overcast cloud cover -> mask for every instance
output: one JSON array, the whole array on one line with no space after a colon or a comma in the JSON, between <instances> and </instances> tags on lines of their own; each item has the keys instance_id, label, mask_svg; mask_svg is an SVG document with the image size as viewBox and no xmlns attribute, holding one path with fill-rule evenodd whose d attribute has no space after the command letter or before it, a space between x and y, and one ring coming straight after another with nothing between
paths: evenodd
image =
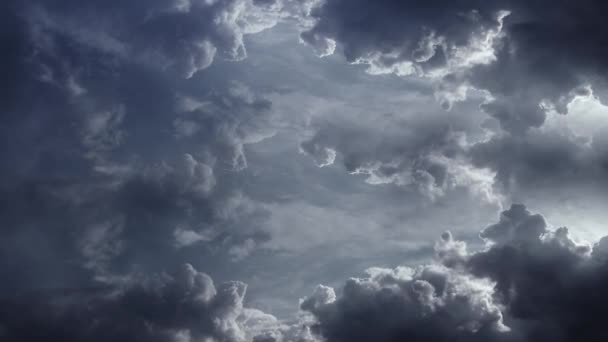
<instances>
[{"instance_id":1,"label":"overcast cloud cover","mask_svg":"<svg viewBox=\"0 0 608 342\"><path fill-rule=\"evenodd\" d=\"M4 0L0 6L1 79L0 104L0 341L213 341L221 342L490 341L607 341L604 318L608 313L608 235L606 231L608 188L608 29L603 20L608 4L598 0L567 1L545 0L375 0Z\"/></svg>"}]
</instances>

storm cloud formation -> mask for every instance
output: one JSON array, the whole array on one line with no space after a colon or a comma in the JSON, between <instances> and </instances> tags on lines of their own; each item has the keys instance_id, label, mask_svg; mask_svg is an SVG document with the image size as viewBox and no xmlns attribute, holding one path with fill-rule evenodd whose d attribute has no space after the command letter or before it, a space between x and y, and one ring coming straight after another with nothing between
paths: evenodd
<instances>
[{"instance_id":1,"label":"storm cloud formation","mask_svg":"<svg viewBox=\"0 0 608 342\"><path fill-rule=\"evenodd\" d=\"M602 341L608 336L601 319L606 313L606 295L605 286L608 280L605 238L593 246L577 243L570 238L566 227L549 230L542 215L530 213L524 205L515 205L502 213L499 222L484 229L480 235L488 244L487 249L477 252L467 252L465 242L453 240L451 233L445 233L435 247L437 264L414 267L401 267L394 269L373 268L368 271L368 278L352 278L345 285L337 298L332 288L320 286L313 295L301 302L301 308L312 313L319 322L312 328L329 341L399 341L411 339L423 341L574 341L579 340Z\"/></svg>"},{"instance_id":2,"label":"storm cloud formation","mask_svg":"<svg viewBox=\"0 0 608 342\"><path fill-rule=\"evenodd\" d=\"M324 55L341 53L349 63L366 65L369 74L393 74L407 78L424 78L433 84L435 97L446 110L456 103L473 99L492 119L480 124L490 133L486 138L471 138L472 126L462 127L464 120L452 125L456 119L450 119L449 129L462 130L470 143L460 155L477 168L490 170L496 175L495 184L508 194L516 193L533 183L550 187L562 184L603 184L606 174L604 128L578 132L566 130L545 129L544 121L568 112L573 99L590 97L599 102L603 101L605 90L606 53L602 43L608 36L600 12L606 7L602 1L573 2L569 1L379 1L375 2L327 0L319 2L307 14L313 25L301 33L301 39ZM441 185L441 177L436 172L403 163L404 159L413 164L430 153L426 147L407 152L395 150L388 143L371 140L363 149L345 147L351 141L344 127L320 127L316 135L303 143L303 149L321 163L342 156L347 170L374 174L388 182L405 169L430 174L427 178ZM415 131L418 140L427 135L432 144L442 139L433 139L433 127ZM401 149L412 144L405 135L397 144ZM453 155L438 151L433 154L455 159ZM455 115L460 116L460 109L456 108ZM369 149L381 150L370 154Z\"/></svg>"},{"instance_id":3,"label":"storm cloud formation","mask_svg":"<svg viewBox=\"0 0 608 342\"><path fill-rule=\"evenodd\" d=\"M244 341L249 338L245 329L248 320L262 313L242 307L247 285L239 282L224 283L217 287L208 275L198 272L190 264L184 264L172 275L141 276L136 279L130 279L119 286L108 288L94 288L83 290L64 290L42 296L30 293L27 298L17 298L11 301L3 301L0 311L0 337L5 341L33 341L37 340L54 341L191 341L213 340L220 341Z\"/></svg>"},{"instance_id":4,"label":"storm cloud formation","mask_svg":"<svg viewBox=\"0 0 608 342\"><path fill-rule=\"evenodd\" d=\"M602 325L608 299L608 236L593 245L582 241L605 236L608 169L608 110L603 104L606 92L606 31L602 15L608 8L602 1L446 0L128 0L8 0L0 3L0 84L0 279L0 341L201 341L236 342L471 341L605 341L608 337ZM569 212L568 228L553 229L547 222L561 222L554 213ZM448 226L462 241L445 232L434 246L430 237L440 235ZM595 217L578 212L578 208L596 207ZM367 268L367 276L342 280ZM487 226L499 211L499 223Z\"/></svg>"},{"instance_id":5,"label":"storm cloud formation","mask_svg":"<svg viewBox=\"0 0 608 342\"><path fill-rule=\"evenodd\" d=\"M132 59L167 70L171 70L185 77L190 77L198 71L207 68L217 55L230 60L239 60L246 57L246 50L243 40L245 34L257 32L274 25L272 4L261 4L247 0L223 1L177 1L134 1L127 4L115 1L106 2L90 1L83 2L67 1L36 2L20 6L34 31L41 34L48 32L62 34L80 43L113 55L119 58ZM261 11L260 6L266 10Z\"/></svg>"},{"instance_id":6,"label":"storm cloud formation","mask_svg":"<svg viewBox=\"0 0 608 342\"><path fill-rule=\"evenodd\" d=\"M241 83L228 81L222 84L203 81L194 87L184 79L209 66L216 53L227 60L246 57L242 35L273 26L267 19L275 15L269 3L264 13L246 9L256 5L247 1L72 2L68 1L34 2L9 1L2 4L3 32L9 53L2 57L7 92L2 93L2 172L0 214L3 223L0 273L14 280L1 286L8 291L26 290L33 286L58 287L86 283L88 278L104 278L109 271L125 272L165 259L159 250L172 254L177 247L220 238L230 248L248 240L256 241L267 238L254 225L255 208L240 210L248 197L221 181L223 170L241 170L247 166L243 146L271 135L270 114L271 103ZM245 235L214 231L212 224L230 226L240 216L249 216L251 229Z\"/></svg>"},{"instance_id":7,"label":"storm cloud formation","mask_svg":"<svg viewBox=\"0 0 608 342\"><path fill-rule=\"evenodd\" d=\"M368 64L371 73L395 73L399 75L415 75L438 79L438 94L448 108L449 102L463 98L463 88L471 87L489 92L488 102L481 106L486 112L500 121L502 128L519 135L529 128L541 126L546 115L540 104L546 102L560 113L567 112L565 106L577 87L589 84L602 86L605 80L600 76L605 68L605 52L602 47L607 35L600 13L605 7L604 2L592 0L574 3L569 1L518 1L514 0L496 1L378 1L371 4L365 1L328 0L313 8L309 15L316 21L312 28L302 33L302 39L325 54L331 54L336 44L349 62Z\"/></svg>"}]
</instances>

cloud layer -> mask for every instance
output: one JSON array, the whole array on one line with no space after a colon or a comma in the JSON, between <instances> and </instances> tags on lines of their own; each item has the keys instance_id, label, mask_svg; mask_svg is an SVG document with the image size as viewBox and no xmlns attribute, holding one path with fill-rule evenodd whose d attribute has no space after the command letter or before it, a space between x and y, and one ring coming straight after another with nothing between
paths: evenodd
<instances>
[{"instance_id":1,"label":"cloud layer","mask_svg":"<svg viewBox=\"0 0 608 342\"><path fill-rule=\"evenodd\" d=\"M249 334L255 331L255 327L247 326L249 320L275 320L258 311L243 308L243 300L247 286L240 282L223 283L217 287L209 276L196 270L190 264L185 264L172 274L135 276L111 287L59 291L40 294L32 293L3 302L0 311L0 337L6 341L32 341L36 340L55 341L134 341L202 341L207 340L233 342L251 340Z\"/></svg>"},{"instance_id":2,"label":"cloud layer","mask_svg":"<svg viewBox=\"0 0 608 342\"><path fill-rule=\"evenodd\" d=\"M299 301L302 313L296 323L283 322L258 310L242 308L247 285L240 282L229 282L216 287L210 277L187 264L170 273L148 274L135 273L102 286L87 289L29 292L2 302L0 333L6 341L20 341L44 338L48 340L69 339L75 341L115 340L170 341L195 341L207 339L219 341L399 341L406 339L429 341L572 341L582 338L601 342L606 336L601 318L605 313L608 252L605 238L594 245L576 242L569 236L567 228L549 229L542 215L530 213L524 205L514 205L501 214L498 222L480 231L487 247L477 252L468 252L466 243L455 240L449 232L444 233L435 246L436 258L434 263L390 269L378 267L368 268L366 277L349 279L337 295L332 287L319 285L312 295Z\"/></svg>"},{"instance_id":3,"label":"cloud layer","mask_svg":"<svg viewBox=\"0 0 608 342\"><path fill-rule=\"evenodd\" d=\"M313 295L301 302L301 308L312 313L318 321L312 329L329 341L400 341L406 339L429 341L571 341L580 339L598 341L607 337L601 318L605 313L605 285L608 279L605 238L593 246L572 241L565 227L549 230L542 215L530 213L524 205L515 205L501 214L499 222L484 229L479 236L488 244L486 249L478 252L467 252L465 242L455 241L450 233L444 233L435 247L437 264L414 267L399 267L394 269L374 268L368 270L368 277L349 279L338 297L332 288L320 286Z\"/></svg>"},{"instance_id":4,"label":"cloud layer","mask_svg":"<svg viewBox=\"0 0 608 342\"><path fill-rule=\"evenodd\" d=\"M429 78L437 82L437 95L445 108L466 96L466 88L473 88L488 91L488 98L481 108L499 121L503 129L514 134L521 134L531 127L539 127L544 122L546 114L540 103L546 103L561 113L567 113L566 105L578 88L590 84L602 90L606 81L598 76L605 67L605 52L598 46L607 36L599 14L606 4L600 1L587 1L574 3L567 1L431 1L378 1L371 4L365 1L328 0L320 2L309 14L315 25L301 34L302 39L324 55L332 54L336 45L350 63L365 63L373 74L393 73L404 76L413 75Z\"/></svg>"},{"instance_id":5,"label":"cloud layer","mask_svg":"<svg viewBox=\"0 0 608 342\"><path fill-rule=\"evenodd\" d=\"M138 271L158 272L185 262L185 255L224 253L268 239L257 224L266 214L245 196L234 179L247 165L244 147L273 135L271 102L245 84L229 79L218 82L210 77L194 80L194 74L209 68L216 55L225 61L245 58L243 35L256 33L277 23L281 3L255 3L248 1L137 1L130 2L78 1L23 2L9 1L2 4L3 32L8 53L1 57L7 91L0 98L3 121L0 127L3 178L0 182L1 255L0 274L14 280L0 286L3 297L34 289L97 286L102 282ZM189 246L200 248L196 253Z\"/></svg>"},{"instance_id":6,"label":"cloud layer","mask_svg":"<svg viewBox=\"0 0 608 342\"><path fill-rule=\"evenodd\" d=\"M244 0L6 1L0 5L0 72L3 76L0 102L0 274L0 336L0 340L296 342L377 341L604 341L601 318L605 315L608 257L606 237L593 246L579 241L590 218L603 225L608 148L605 99L604 3L597 1L476 1ZM575 212L572 230L550 228L544 217L531 211L542 211L552 223L556 212ZM428 237L439 235L448 226L463 242L446 232L434 246ZM594 207L599 214L590 217L571 208ZM498 222L477 233L499 211L503 211ZM343 278L374 265L364 277ZM601 225L592 236L606 235ZM431 264L420 263L434 253ZM392 269L385 265L409 264Z\"/></svg>"}]
</instances>

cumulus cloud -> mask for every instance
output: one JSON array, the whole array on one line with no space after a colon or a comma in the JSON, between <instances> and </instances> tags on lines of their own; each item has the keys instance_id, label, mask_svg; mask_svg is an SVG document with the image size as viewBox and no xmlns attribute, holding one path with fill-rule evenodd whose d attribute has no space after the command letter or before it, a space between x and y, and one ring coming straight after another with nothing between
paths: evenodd
<instances>
[{"instance_id":1,"label":"cumulus cloud","mask_svg":"<svg viewBox=\"0 0 608 342\"><path fill-rule=\"evenodd\" d=\"M170 274L136 276L105 288L85 290L68 290L51 292L3 301L0 311L0 337L5 341L31 341L41 339L51 341L67 340L74 341L223 341L230 342L251 341L250 331L256 331L256 325L265 322L258 316L263 315L272 322L273 317L254 310L244 308L243 303L247 286L240 282L228 282L216 286L209 276L196 270L188 263Z\"/></svg>"},{"instance_id":2,"label":"cumulus cloud","mask_svg":"<svg viewBox=\"0 0 608 342\"><path fill-rule=\"evenodd\" d=\"M368 73L400 75L404 85L414 81L429 83L438 104L430 104L404 127L392 117L385 114L394 98L375 95L374 99L385 106L366 113L373 119L363 120L346 105L341 120L313 123L314 133L302 140L301 148L320 166L337 165L373 184L396 184L422 193L427 198L442 199L456 188L468 188L486 202L504 205L510 201L523 201L545 208L547 215L562 218L559 213L564 205L580 208L600 207L605 197L601 191L606 179L606 151L605 108L601 103L605 96L605 57L597 43L605 38L604 26L592 8L601 9L606 5L598 1L587 1L582 4L563 1L438 1L430 3L419 1L377 1L372 4L364 1L317 1L305 16L309 24L302 34L302 41L316 49L323 49L323 41L336 43L335 54L343 56L349 63L366 65ZM408 138L410 129L417 138L433 133L417 124L441 111L441 106L455 116L471 117L480 111L491 117L479 123L488 135L474 137L472 126L464 127L451 117L442 117L440 122L450 127L451 132L463 135L468 143L463 145L457 140L446 143L458 146L456 155L439 147L441 138L428 138L435 146L418 145ZM406 114L421 111L409 103L399 110ZM591 119L584 116L591 106L598 114ZM460 105L473 102L475 107L462 110ZM384 82L388 77L379 75L376 82ZM371 96L372 92L362 92L361 97ZM595 231L601 230L601 218Z\"/></svg>"},{"instance_id":3,"label":"cumulus cloud","mask_svg":"<svg viewBox=\"0 0 608 342\"><path fill-rule=\"evenodd\" d=\"M531 213L525 206L516 204L501 214L498 222L487 227L479 235L487 244L480 251L468 251L466 244L446 232L435 245L436 257L434 264L390 268L373 267L367 270L367 276L349 279L338 293L331 287L319 285L310 296L300 300L301 313L295 321L281 321L271 315L242 306L247 286L240 282L230 282L216 286L209 276L195 270L189 263L180 267L174 272L147 275L136 272L122 278L116 278L100 287L77 290L45 291L4 299L0 310L1 336L8 341L20 341L41 338L95 341L99 339L157 341L284 341L400 341L407 338L425 341L573 341L581 338L598 342L606 338L601 318L605 314L606 284L606 237L594 245L575 241L569 236L567 228L549 229L542 215ZM120 222L110 222L93 228L84 245L91 254L103 256L113 250L103 243L105 236L120 228Z\"/></svg>"},{"instance_id":4,"label":"cumulus cloud","mask_svg":"<svg viewBox=\"0 0 608 342\"><path fill-rule=\"evenodd\" d=\"M466 116L467 107L459 107L454 115L448 115L444 112L417 113L419 109L414 106L411 114L407 112L383 116L381 121L374 116L368 117L354 117L350 120L342 116L319 119L311 123L312 134L300 143L300 150L311 157L320 168L336 164L343 166L348 173L365 177L365 182L373 185L392 184L420 193L426 198L433 200L444 197L449 192L460 189L466 189L474 197L488 203L497 204L501 202L500 195L494 191L494 173L487 168L478 167L470 162L469 151L473 143L477 140L485 139L478 119L472 115Z\"/></svg>"},{"instance_id":5,"label":"cumulus cloud","mask_svg":"<svg viewBox=\"0 0 608 342\"><path fill-rule=\"evenodd\" d=\"M13 274L13 282L0 286L5 294L46 287L81 286L127 274L135 267L154 271L197 253L234 253L240 257L254 252L256 245L242 241L258 242L263 214L255 208L243 213L231 209L232 197L243 197L234 172L246 168L245 145L261 141L271 135L271 102L243 83L229 81L219 84L215 77L183 78L209 66L205 51L217 50L217 55L232 61L244 57L243 35L258 32L275 24L283 5L248 1L155 1L122 2L86 1L10 1L2 3L2 25L8 53L0 58L7 76L3 81L10 93L1 93L0 105L4 120L0 127L3 143L0 148L4 177L0 184L0 218L2 222L0 254L7 257L0 264L0 275ZM246 215L248 219L246 227L241 221Z\"/></svg>"},{"instance_id":6,"label":"cumulus cloud","mask_svg":"<svg viewBox=\"0 0 608 342\"><path fill-rule=\"evenodd\" d=\"M344 286L342 295L336 299L331 288L318 288L314 295L302 302L301 308L314 314L319 324L312 327L329 341L397 341L407 339L415 339L424 341L475 340L492 340L509 330L504 324L502 314L499 306L492 297L492 284L487 281L470 277L440 266L426 266L415 270L404 268L394 269L371 269L368 278L352 278Z\"/></svg>"},{"instance_id":7,"label":"cumulus cloud","mask_svg":"<svg viewBox=\"0 0 608 342\"><path fill-rule=\"evenodd\" d=\"M510 134L496 133L483 140L470 145L466 153L471 164L477 168L489 170L494 176L493 187L495 191L516 200L532 201L531 197L535 197L535 202L547 203L559 198L569 201L575 200L593 207L597 202L596 195L603 199L603 193L599 190L606 181L606 154L607 142L604 138L606 130L605 121L606 108L594 96L586 95L574 100L567 105L572 115L557 115L550 117L542 127L530 129L524 136L514 137ZM548 209L543 209L549 215Z\"/></svg>"},{"instance_id":8,"label":"cumulus cloud","mask_svg":"<svg viewBox=\"0 0 608 342\"><path fill-rule=\"evenodd\" d=\"M321 286L301 302L301 309L311 313L317 321L311 325L314 332L329 341L400 341L406 339L429 341L571 341L581 339L599 341L607 337L601 318L605 313L605 287L607 280L604 238L594 246L575 241L569 236L567 228L549 229L542 215L530 213L524 205L514 205L501 214L499 222L484 229L479 236L487 242L486 248L476 252L469 252L464 242L454 240L450 233L444 233L435 247L437 263L417 267L379 268L368 269L368 277L348 279L338 297L331 287Z\"/></svg>"},{"instance_id":9,"label":"cumulus cloud","mask_svg":"<svg viewBox=\"0 0 608 342\"><path fill-rule=\"evenodd\" d=\"M249 87L244 84L236 82L230 85L226 93L211 93L199 100L188 97L179 97L176 106L176 117L173 122L176 137L187 140L201 142L202 148L206 150L212 158L217 159L225 168L240 170L247 168L247 160L244 149L245 145L259 142L273 135L275 130L272 122L273 118L271 109L272 103L267 99L254 93Z\"/></svg>"},{"instance_id":10,"label":"cumulus cloud","mask_svg":"<svg viewBox=\"0 0 608 342\"><path fill-rule=\"evenodd\" d=\"M436 230L446 215L436 212L415 194L421 193L439 207L456 198L458 209L483 221L490 203L500 206L510 191L552 188L564 184L605 185L607 140L594 119L580 126L582 133L556 129L547 117L571 111L572 99L604 95L603 4L590 0L579 3L560 1L388 1L291 0L7 1L0 5L0 37L6 52L0 56L5 91L0 93L0 154L3 176L0 182L0 277L11 280L0 283L0 339L23 341L46 338L51 340L236 341L393 341L408 338L438 341L570 341L580 338L592 341L607 337L597 319L604 311L608 241L605 237L593 247L572 239L566 228L548 229L544 218L516 204L480 234L486 248L474 251L446 232L435 245L436 263L415 267L371 268L366 277L349 279L341 292L322 286L302 302L294 324L243 305L246 286L238 281L216 286L210 277L187 265L167 275L160 271L188 261L219 279L248 276L256 291L293 297L301 289L339 268L345 273L347 260L370 265L385 251L387 235L394 237L390 247L407 245L416 259L433 247L418 245L420 236ZM299 37L322 57L341 52L351 64L365 64L370 75L395 74L408 79L346 74L336 60L305 56L306 46L285 54L289 32L266 34L267 46L250 39L288 17L304 30ZM282 108L288 114L311 113L322 107L340 115L289 116L288 122L278 122L274 101L293 102ZM334 260L319 269L280 274L285 268L297 268L322 255ZM384 233L398 221L425 222L424 230ZM303 62L308 58L319 64L323 77L305 67L291 74L294 61ZM245 64L238 63L248 55L245 43L269 54ZM340 178L337 166L373 185L398 185L371 187ZM298 147L321 168L302 167L297 152ZM361 79L387 81L373 93L374 81L356 86ZM430 109L434 100L451 113ZM271 298L264 311L283 299ZM480 201L472 211L469 195ZM300 85L308 95L293 95Z\"/></svg>"},{"instance_id":11,"label":"cumulus cloud","mask_svg":"<svg viewBox=\"0 0 608 342\"><path fill-rule=\"evenodd\" d=\"M121 59L128 59L175 72L185 77L191 77L197 72L210 66L217 55L229 60L240 60L246 57L243 35L259 32L275 25L280 15L280 3L273 5L250 0L232 0L212 1L190 0L155 0L146 2L137 1L126 4L122 2L74 1L59 3L32 2L27 4L22 10L32 29L32 34L37 41L48 41L48 34L55 34L68 37L84 45Z\"/></svg>"},{"instance_id":12,"label":"cumulus cloud","mask_svg":"<svg viewBox=\"0 0 608 342\"><path fill-rule=\"evenodd\" d=\"M131 267L155 267L172 264L175 260L199 253L215 253L218 259L224 254L238 261L256 250L261 242L269 239L261 226L267 216L264 209L245 196L236 188L219 184L212 167L188 154L174 162L162 162L158 164L135 166L118 181L114 176L112 186L103 186L95 196L88 195L87 199L99 212L86 220L96 221L101 217L123 217L121 230L113 230L106 244L122 246L105 259L106 267L96 274L96 278L102 280L113 273L118 274L129 272ZM94 261L90 254L84 253L85 259ZM70 201L71 206L80 207ZM79 234L79 230L75 228L74 233ZM110 202L102 206L103 201ZM89 215L88 209L83 213Z\"/></svg>"},{"instance_id":13,"label":"cumulus cloud","mask_svg":"<svg viewBox=\"0 0 608 342\"><path fill-rule=\"evenodd\" d=\"M320 2L308 13L308 17L314 24L302 33L302 40L325 55L341 50L348 62L367 64L372 74L392 73L403 76L412 75L425 77L437 83L438 98L446 109L454 102L465 98L467 87L488 91L488 96L481 109L500 121L502 128L514 134L523 134L528 128L541 126L547 114L540 103L549 103L561 114L567 113L565 105L581 85L590 84L602 90L606 81L596 73L605 70L605 52L598 48L597 42L604 40L607 32L598 13L606 6L603 2L593 0L574 3L567 1L463 1L377 1L373 2L329 0Z\"/></svg>"}]
</instances>

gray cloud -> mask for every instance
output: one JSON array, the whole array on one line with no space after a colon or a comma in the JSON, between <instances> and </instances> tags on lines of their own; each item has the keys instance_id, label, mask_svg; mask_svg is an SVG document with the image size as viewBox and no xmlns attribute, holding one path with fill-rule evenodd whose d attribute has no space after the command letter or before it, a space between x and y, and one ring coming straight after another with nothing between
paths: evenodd
<instances>
[{"instance_id":1,"label":"gray cloud","mask_svg":"<svg viewBox=\"0 0 608 342\"><path fill-rule=\"evenodd\" d=\"M448 166L440 161L440 157L446 154L452 156L462 152L462 148L458 142L458 134L451 131L449 127L443 126L428 129L427 136L418 133L426 128L400 127L390 134L386 129L381 136L363 127L354 127L350 128L343 124L336 125L328 124L317 130L312 138L302 143L301 147L303 151L313 157L318 166L324 166L333 165L337 154L348 173L361 174L367 177L366 182L373 184L380 184L393 183L399 185L412 187L432 197L435 190L440 191L448 185Z\"/></svg>"},{"instance_id":2,"label":"gray cloud","mask_svg":"<svg viewBox=\"0 0 608 342\"><path fill-rule=\"evenodd\" d=\"M311 124L313 135L301 143L301 150L313 158L318 166L327 166L336 163L342 164L348 173L355 175L363 175L368 184L394 184L421 194L426 198L433 199L440 198L451 192L466 188L475 198L498 205L498 199L492 189L493 185L492 175L481 169L476 169L469 161L469 150L472 143L484 140L485 133L481 126L483 118L477 115L469 115L468 111L476 109L473 103L461 103L455 106L453 113L438 111L427 112L426 107L433 98L427 96L425 101L403 101L412 107L408 110L397 109L395 113L380 115L376 113L366 113L367 117L353 112L349 120L342 115L336 117L320 118Z\"/></svg>"},{"instance_id":3,"label":"gray cloud","mask_svg":"<svg viewBox=\"0 0 608 342\"><path fill-rule=\"evenodd\" d=\"M449 102L467 96L461 90L470 87L489 91L489 97L482 107L488 114L499 120L504 129L515 134L522 134L530 127L539 127L545 121L546 112L539 106L543 101L549 103L560 113L566 113L565 105L579 86L591 84L601 90L605 81L596 75L605 69L605 53L597 44L605 39L606 31L598 13L606 6L600 1L587 1L574 3L566 1L454 1L374 1L321 1L309 14L314 23L312 27L302 33L302 39L317 49L332 53L326 47L335 43L349 62L367 64L371 73L395 73L399 75L415 75L429 78L438 82L440 100Z\"/></svg>"},{"instance_id":4,"label":"gray cloud","mask_svg":"<svg viewBox=\"0 0 608 342\"><path fill-rule=\"evenodd\" d=\"M320 323L312 328L330 341L397 341L407 339L414 339L424 341L446 341L450 340L465 341L479 340L483 341L496 340L509 329L503 325L500 307L493 301L491 285L440 267L428 266L415 271L410 269L380 270L370 269L370 277L366 279L351 279L345 284L340 297L336 299L331 288L319 287L313 296L302 302L301 309L311 311Z\"/></svg>"},{"instance_id":5,"label":"gray cloud","mask_svg":"<svg viewBox=\"0 0 608 342\"><path fill-rule=\"evenodd\" d=\"M366 278L353 278L345 283L340 296L336 296L332 288L320 286L313 295L301 302L301 308L312 313L317 320L312 329L330 341L396 341L406 339L415 339L426 341L480 340L485 341L572 341L580 339L599 341L606 337L601 318L605 313L605 285L607 280L605 250L605 238L593 247L571 240L566 227L550 231L542 215L530 213L524 205L514 205L501 214L499 222L484 229L480 235L489 245L479 252L467 252L464 242L455 241L449 233L444 234L436 246L438 264L434 264L415 268L401 267L394 269L371 268Z\"/></svg>"},{"instance_id":6,"label":"gray cloud","mask_svg":"<svg viewBox=\"0 0 608 342\"><path fill-rule=\"evenodd\" d=\"M176 137L181 139L200 142L205 141L201 145L209 153L210 157L217 160L221 167L229 169L240 170L247 168L247 161L244 151L244 145L258 142L273 135L275 131L272 123L273 117L271 112L272 102L255 94L249 87L237 82L230 85L226 93L212 93L200 99L185 97L177 98L177 115L173 122Z\"/></svg>"},{"instance_id":7,"label":"gray cloud","mask_svg":"<svg viewBox=\"0 0 608 342\"><path fill-rule=\"evenodd\" d=\"M601 243L595 246L590 254L591 246L574 242L569 236L567 228L562 227L554 231L549 231L542 216L531 214L524 206L515 205L502 214L500 222L487 228L480 234L493 244L488 250L472 255L466 262L466 266L472 273L489 278L496 282L497 295L506 306L508 312L513 321L512 326L524 331L528 340L538 340L569 341L581 338L595 340L606 338L601 323L596 319L601 312L605 310L600 303L604 302L605 291L601 290L604 286L607 278L605 260L599 257L603 248Z\"/></svg>"},{"instance_id":8,"label":"gray cloud","mask_svg":"<svg viewBox=\"0 0 608 342\"><path fill-rule=\"evenodd\" d=\"M110 287L85 290L68 290L40 293L3 301L0 311L0 337L5 341L31 341L35 340L56 341L134 341L195 341L208 340L232 342L251 340L250 332L254 332L256 328L249 320L264 313L242 307L247 286L240 282L228 282L216 286L209 276L196 270L190 264L184 264L176 272L145 276L138 276ZM262 318L273 322L271 315Z\"/></svg>"},{"instance_id":9,"label":"gray cloud","mask_svg":"<svg viewBox=\"0 0 608 342\"><path fill-rule=\"evenodd\" d=\"M132 59L166 70L173 71L185 77L190 77L195 73L210 66L217 55L230 60L240 60L246 57L246 50L243 39L244 34L257 32L274 25L278 17L278 8L273 11L267 9L263 11L257 7L269 5L245 0L203 1L178 0L164 1L155 1L111 2L85 1L36 2L25 5L22 10L31 27L31 32L37 41L45 42L48 34L58 34L69 38L81 44L121 59Z\"/></svg>"},{"instance_id":10,"label":"gray cloud","mask_svg":"<svg viewBox=\"0 0 608 342\"><path fill-rule=\"evenodd\" d=\"M527 187L533 184L540 189L547 189L558 185L569 186L582 186L586 184L603 184L608 170L605 154L607 146L601 130L591 136L579 136L560 132L555 130L530 131L525 137L514 139L508 136L499 135L485 142L474 145L469 152L473 163L480 167L487 167L495 171L498 184L507 192L517 193L525 191Z\"/></svg>"},{"instance_id":11,"label":"gray cloud","mask_svg":"<svg viewBox=\"0 0 608 342\"><path fill-rule=\"evenodd\" d=\"M409 336L437 340L570 341L579 335L592 341L604 336L595 317L602 317L606 237L592 248L571 238L566 229L549 230L544 218L515 205L475 240L472 221L484 226L497 207L515 197L536 209L549 206L560 212L574 197L601 208L605 197L597 196L606 180L606 132L595 115L583 120L564 113L586 114L571 101L583 98L604 111L589 95L604 96L600 15L574 3L507 1L408 2L223 0L213 1L8 1L0 5L0 38L6 51L0 58L5 91L0 93L0 171L0 277L11 280L0 283L0 333L11 340L31 340L46 332L51 340L160 340L291 341L394 340ZM209 277L194 270L203 269L218 280L237 278L252 284L248 305L284 315L314 283L338 284L345 277L373 264L416 263L433 252L427 239L449 226L472 246L488 243L485 249L469 252L466 244L445 233L435 247L437 263L410 268L372 268L367 277L348 280L343 292L321 287L300 305L303 310L288 322L243 306L245 285L237 282L215 287ZM301 38L324 56L335 50L359 66L344 65L338 56L318 59L307 45L296 45L299 28L304 27ZM162 271L178 268L186 261L194 265L168 275ZM585 0L600 13L605 5ZM259 33L281 21L275 30Z\"/></svg>"},{"instance_id":12,"label":"gray cloud","mask_svg":"<svg viewBox=\"0 0 608 342\"><path fill-rule=\"evenodd\" d=\"M254 22L254 14L276 16L279 4L267 13L249 11L250 1L192 2L188 1L118 2L11 2L2 4L3 30L10 52L1 58L8 77L3 81L11 93L2 95L0 103L3 114L1 158L4 177L0 182L1 256L0 274L11 274L14 281L0 286L6 295L37 288L92 286L91 282L129 273L135 268L152 271L182 262L195 254L234 253L251 241L257 243L269 239L257 224L263 220L264 212L250 203L239 188L236 173L247 166L244 145L259 141L272 134L271 103L243 84L209 78L185 79L179 73L198 52L191 50L207 38L220 50L242 49L244 32L251 33L272 22ZM210 236L187 248L176 248L176 232L186 231L197 236ZM169 65L157 65L141 58L153 50L159 61L169 60ZM198 125L198 130L188 131L178 124L180 120ZM236 254L244 258L244 249ZM241 224L247 215L248 225ZM164 46L172 42L180 46Z\"/></svg>"}]
</instances>

